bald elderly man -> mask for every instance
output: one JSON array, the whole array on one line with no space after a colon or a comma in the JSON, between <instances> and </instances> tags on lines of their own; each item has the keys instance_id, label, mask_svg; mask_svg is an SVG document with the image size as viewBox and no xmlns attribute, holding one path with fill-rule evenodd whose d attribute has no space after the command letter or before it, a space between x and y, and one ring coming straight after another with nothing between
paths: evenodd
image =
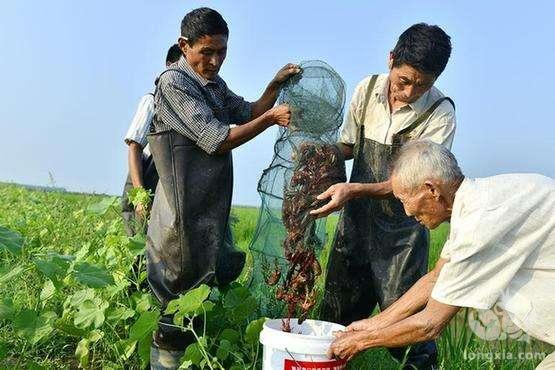
<instances>
[{"instance_id":1,"label":"bald elderly man","mask_svg":"<svg viewBox=\"0 0 555 370\"><path fill-rule=\"evenodd\" d=\"M349 359L362 350L377 347L401 347L437 338L449 322L462 307L489 309L496 304L506 312L515 325L531 336L555 346L555 181L551 178L533 174L510 174L474 179L464 177L454 156L445 147L429 141L417 141L404 145L393 165L391 176L393 194L402 202L406 213L431 230L447 220L451 225L450 233L435 268L422 278L405 294L391 306L376 316L351 323L344 332L338 332L329 350L329 356ZM544 359L537 369L555 369L555 352Z\"/></svg>"}]
</instances>

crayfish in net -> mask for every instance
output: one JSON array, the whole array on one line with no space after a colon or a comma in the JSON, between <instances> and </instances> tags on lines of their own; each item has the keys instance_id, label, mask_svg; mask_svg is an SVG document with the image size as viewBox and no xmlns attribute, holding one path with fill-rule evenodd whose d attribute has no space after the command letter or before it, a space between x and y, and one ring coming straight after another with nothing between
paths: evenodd
<instances>
[{"instance_id":1,"label":"crayfish in net","mask_svg":"<svg viewBox=\"0 0 555 370\"><path fill-rule=\"evenodd\" d=\"M316 280L322 271L315 252L322 247L322 242L316 234L316 225L315 218L308 212L325 204L328 200L319 200L315 198L333 184L346 181L344 162L341 151L335 145L309 142L304 142L297 149L294 155L295 165L289 183L285 188L282 209L282 218L287 234L282 244L286 261L288 265L288 270L282 285L276 291L276 299L285 302L287 309L287 315L282 324L282 331L291 332L290 319L297 314L299 324L305 320L310 309L316 304L317 294L314 288ZM266 281L270 286L278 283L281 277L281 271L276 262L274 269L269 269Z\"/></svg>"}]
</instances>

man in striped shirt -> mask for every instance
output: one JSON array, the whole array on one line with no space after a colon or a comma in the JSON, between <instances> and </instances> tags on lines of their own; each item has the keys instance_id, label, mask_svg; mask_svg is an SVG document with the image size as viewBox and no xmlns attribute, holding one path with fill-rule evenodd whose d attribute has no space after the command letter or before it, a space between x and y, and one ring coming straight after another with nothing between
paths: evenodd
<instances>
[{"instance_id":1,"label":"man in striped shirt","mask_svg":"<svg viewBox=\"0 0 555 370\"><path fill-rule=\"evenodd\" d=\"M158 175L148 147L147 137L151 124L154 111L154 93L148 93L141 98L140 102L124 140L128 147L128 164L129 170L122 197L122 215L126 232L129 236L133 236L144 223L144 209L140 204L135 207L129 202L128 193L132 188L144 188L154 194L158 180ZM182 54L177 44L173 44L169 49L166 56L166 67L177 61ZM155 85L159 82L157 78Z\"/></svg>"},{"instance_id":2,"label":"man in striped shirt","mask_svg":"<svg viewBox=\"0 0 555 370\"><path fill-rule=\"evenodd\" d=\"M200 8L187 13L182 22L179 43L183 56L165 72L161 74L155 95L155 114L149 142L160 178L153 205L147 236L147 258L148 280L154 294L161 303L163 313L169 301L200 284L225 285L238 277L244 264L245 254L234 248L229 221L233 183L233 175L231 150L250 140L273 125L287 126L290 119L290 108L285 105L273 107L281 86L290 76L301 71L297 65L287 64L275 76L257 101L250 103L231 91L218 73L226 56L229 31L226 22L218 12L208 8ZM155 336L151 354L151 369L176 369L184 347L195 340L174 327L172 317L163 316Z\"/></svg>"}]
</instances>

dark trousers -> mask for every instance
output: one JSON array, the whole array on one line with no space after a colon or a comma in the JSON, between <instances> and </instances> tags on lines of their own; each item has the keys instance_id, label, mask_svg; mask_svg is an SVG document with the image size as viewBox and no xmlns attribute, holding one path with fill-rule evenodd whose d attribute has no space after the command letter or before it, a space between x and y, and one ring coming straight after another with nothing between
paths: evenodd
<instances>
[{"instance_id":1,"label":"dark trousers","mask_svg":"<svg viewBox=\"0 0 555 370\"><path fill-rule=\"evenodd\" d=\"M428 261L428 233L426 229L418 226L408 228L404 237L400 237L400 233L379 233L379 238L370 242L363 238L358 238L355 230L349 228L350 223L342 219L339 224L328 264L324 297L320 310L320 316L322 320L348 325L354 321L369 317L376 307L383 311L403 295L427 272ZM388 350L395 359L401 362L406 359L406 369L428 369L437 363L437 347L434 341L412 345L407 353L407 348L392 348Z\"/></svg>"}]
</instances>

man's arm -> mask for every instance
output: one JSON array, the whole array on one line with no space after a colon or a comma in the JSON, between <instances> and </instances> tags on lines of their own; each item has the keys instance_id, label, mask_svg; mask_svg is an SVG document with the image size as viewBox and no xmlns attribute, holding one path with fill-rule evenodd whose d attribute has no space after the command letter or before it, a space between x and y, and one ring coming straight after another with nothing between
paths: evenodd
<instances>
[{"instance_id":1,"label":"man's arm","mask_svg":"<svg viewBox=\"0 0 555 370\"><path fill-rule=\"evenodd\" d=\"M143 187L143 147L147 145L147 135L149 127L151 123L154 112L154 100L152 94L147 94L142 97L127 133L125 137L125 142L128 146L128 168L131 181L134 188L139 187ZM144 214L144 210L140 204L135 207L135 214L141 218Z\"/></svg>"},{"instance_id":2,"label":"man's arm","mask_svg":"<svg viewBox=\"0 0 555 370\"><path fill-rule=\"evenodd\" d=\"M158 85L161 92L161 103L158 108L158 112L164 123L180 134L194 141L199 148L210 154L223 153L244 143L274 124L287 126L290 119L290 111L287 105L281 105L268 110L254 119L242 125L231 128L217 119L207 101L200 91L193 86L189 86L184 83L170 81L170 76L163 76Z\"/></svg>"},{"instance_id":3,"label":"man's arm","mask_svg":"<svg viewBox=\"0 0 555 370\"><path fill-rule=\"evenodd\" d=\"M250 140L272 125L277 124L281 126L287 126L290 119L290 115L289 106L282 104L267 111L258 117L247 123L230 129L227 137L221 144L216 152L221 154L239 146Z\"/></svg>"},{"instance_id":4,"label":"man's arm","mask_svg":"<svg viewBox=\"0 0 555 370\"><path fill-rule=\"evenodd\" d=\"M454 315L459 311L461 307L453 306L442 303L430 298L430 299L425 309L379 332L374 332L363 344L363 348L382 347L401 347L416 343L437 339Z\"/></svg>"},{"instance_id":5,"label":"man's arm","mask_svg":"<svg viewBox=\"0 0 555 370\"><path fill-rule=\"evenodd\" d=\"M329 199L329 202L317 209L310 211L310 214L317 218L325 217L332 213L341 209L348 200L359 197L369 197L381 199L391 197L392 193L391 183L389 179L387 181L378 183L340 183L332 185L324 192L317 196L317 200L322 200ZM354 145L342 143L341 142L336 145L341 149L345 160L354 159ZM349 132L348 128L344 128L345 132Z\"/></svg>"},{"instance_id":6,"label":"man's arm","mask_svg":"<svg viewBox=\"0 0 555 370\"><path fill-rule=\"evenodd\" d=\"M138 107L133 118L124 140L128 147L128 168L133 187L143 187L143 168L142 164L143 156L143 147L147 145L147 136L154 112L154 99L152 94L146 94L141 99Z\"/></svg>"},{"instance_id":7,"label":"man's arm","mask_svg":"<svg viewBox=\"0 0 555 370\"><path fill-rule=\"evenodd\" d=\"M218 148L217 153L224 153L243 144L256 136L272 125L277 124L281 126L288 126L291 114L287 105L283 104L279 106L272 108L275 103L282 84L291 76L300 72L299 66L292 64L288 64L278 71L274 78L268 85L263 94L257 101L251 104L251 121L242 125L237 126L230 129L227 137Z\"/></svg>"},{"instance_id":8,"label":"man's arm","mask_svg":"<svg viewBox=\"0 0 555 370\"><path fill-rule=\"evenodd\" d=\"M447 305L431 299L424 310L384 329L348 332L340 332L336 334L336 338L330 347L328 354L329 357L337 357L349 360L358 353L366 349L378 347L401 347L425 341L436 339L440 334L455 314L459 311L460 307Z\"/></svg>"},{"instance_id":9,"label":"man's arm","mask_svg":"<svg viewBox=\"0 0 555 370\"><path fill-rule=\"evenodd\" d=\"M128 158L128 162L129 172L133 187L141 187L144 185L143 180L143 172L142 161L143 151L142 146L138 143L134 141L129 141Z\"/></svg>"},{"instance_id":10,"label":"man's arm","mask_svg":"<svg viewBox=\"0 0 555 370\"><path fill-rule=\"evenodd\" d=\"M385 328L397 323L418 312L427 304L431 296L431 293L442 269L447 260L440 258L433 269L420 279L400 298L385 310L378 314L370 318L356 321L349 325L346 329L348 331L373 330L377 330Z\"/></svg>"},{"instance_id":11,"label":"man's arm","mask_svg":"<svg viewBox=\"0 0 555 370\"><path fill-rule=\"evenodd\" d=\"M310 212L314 217L324 217L332 213L341 209L348 200L360 197L368 197L380 199L392 196L391 182L388 180L380 183L342 183L333 185L317 198L321 200L330 198L329 202L323 206ZM423 131L417 139L427 139L450 148L452 143L455 129L455 110L449 102L445 101L432 113ZM356 133L357 124L356 107L359 104L361 95L360 91L363 87L362 83L356 88L346 120L346 124L343 130L342 135L344 140L354 140ZM343 150L345 159L349 159L353 158L353 146L340 143L339 145Z\"/></svg>"},{"instance_id":12,"label":"man's arm","mask_svg":"<svg viewBox=\"0 0 555 370\"><path fill-rule=\"evenodd\" d=\"M289 63L280 69L276 75L268 85L260 98L251 104L251 120L261 116L265 112L269 110L275 103L282 84L292 75L299 73L301 71L299 66L294 64Z\"/></svg>"},{"instance_id":13,"label":"man's arm","mask_svg":"<svg viewBox=\"0 0 555 370\"><path fill-rule=\"evenodd\" d=\"M348 326L345 332L336 332L336 339L330 347L328 354L332 356L349 359L359 352L368 348L384 346L389 347L399 347L436 338L447 324L460 308L440 303L431 298L431 292L447 259L440 259L434 268L407 291L402 297L381 313L371 318L355 322Z\"/></svg>"},{"instance_id":14,"label":"man's arm","mask_svg":"<svg viewBox=\"0 0 555 370\"><path fill-rule=\"evenodd\" d=\"M128 142L129 147L128 152L128 161L129 173L133 187L135 188L144 186L143 177L143 167L142 162L143 152L142 145L132 140ZM145 213L142 205L138 204L135 208L135 213L137 217L142 218Z\"/></svg>"},{"instance_id":15,"label":"man's arm","mask_svg":"<svg viewBox=\"0 0 555 370\"><path fill-rule=\"evenodd\" d=\"M310 211L310 214L318 218L326 216L341 209L348 200L359 197L369 197L381 199L391 197L392 193L391 183L389 179L387 181L378 183L340 183L332 185L324 192L317 196L318 200L330 199L328 203L317 209Z\"/></svg>"}]
</instances>

